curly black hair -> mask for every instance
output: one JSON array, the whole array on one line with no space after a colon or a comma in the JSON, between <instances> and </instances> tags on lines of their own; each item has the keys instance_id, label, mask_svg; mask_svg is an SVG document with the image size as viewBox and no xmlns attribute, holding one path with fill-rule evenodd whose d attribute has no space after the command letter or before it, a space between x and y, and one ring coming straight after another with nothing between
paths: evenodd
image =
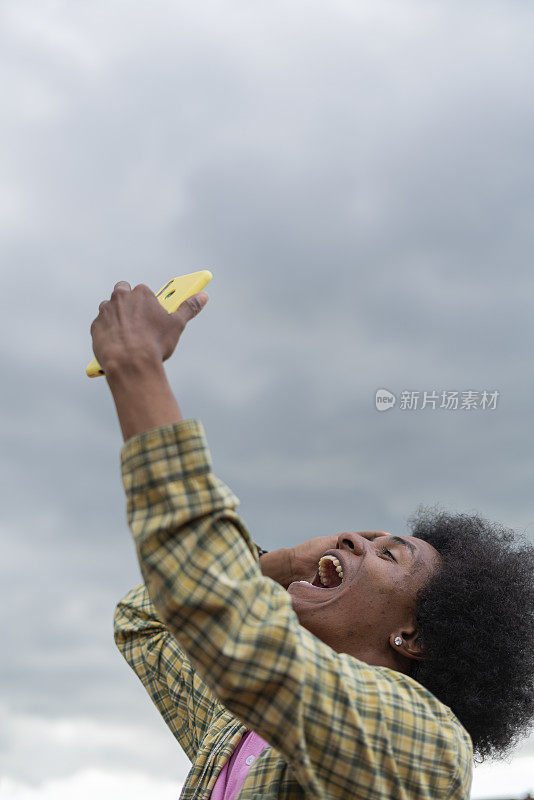
<instances>
[{"instance_id":1,"label":"curly black hair","mask_svg":"<svg viewBox=\"0 0 534 800\"><path fill-rule=\"evenodd\" d=\"M413 536L431 544L442 555L442 566L418 594L417 619L425 660L414 662L410 675L452 710L471 736L475 753L483 761L485 757L503 757L528 730L534 719L534 547L520 534L484 519L478 514L450 514L437 508L420 506L408 522Z\"/></svg>"}]
</instances>

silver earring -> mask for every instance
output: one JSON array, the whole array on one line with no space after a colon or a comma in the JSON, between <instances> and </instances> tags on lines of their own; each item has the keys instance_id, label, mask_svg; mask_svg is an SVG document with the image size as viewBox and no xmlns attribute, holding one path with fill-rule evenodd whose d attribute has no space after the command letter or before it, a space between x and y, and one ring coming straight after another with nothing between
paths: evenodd
<instances>
[{"instance_id":1,"label":"silver earring","mask_svg":"<svg viewBox=\"0 0 534 800\"><path fill-rule=\"evenodd\" d=\"M396 636L394 640L395 645L400 646L402 643L402 639L400 636Z\"/></svg>"}]
</instances>

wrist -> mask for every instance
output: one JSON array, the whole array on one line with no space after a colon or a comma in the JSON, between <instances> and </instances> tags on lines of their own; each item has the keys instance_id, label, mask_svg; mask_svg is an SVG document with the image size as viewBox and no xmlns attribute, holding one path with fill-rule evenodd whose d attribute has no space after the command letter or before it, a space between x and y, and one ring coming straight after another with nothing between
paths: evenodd
<instances>
[{"instance_id":1,"label":"wrist","mask_svg":"<svg viewBox=\"0 0 534 800\"><path fill-rule=\"evenodd\" d=\"M134 356L121 353L110 357L106 360L105 377L112 390L111 384L115 384L123 383L130 377L138 381L141 377L165 373L162 360L156 353L147 351L137 352Z\"/></svg>"}]
</instances>

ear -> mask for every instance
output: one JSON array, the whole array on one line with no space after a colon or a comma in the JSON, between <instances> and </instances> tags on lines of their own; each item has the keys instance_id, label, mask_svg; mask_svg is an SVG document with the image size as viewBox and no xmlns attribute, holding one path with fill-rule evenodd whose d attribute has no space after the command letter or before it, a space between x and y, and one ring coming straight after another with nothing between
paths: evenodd
<instances>
[{"instance_id":1,"label":"ear","mask_svg":"<svg viewBox=\"0 0 534 800\"><path fill-rule=\"evenodd\" d=\"M393 650L400 655L415 660L424 660L424 653L421 638L418 630L414 625L406 628L392 632L389 638L389 643ZM395 643L400 639L402 640L399 644Z\"/></svg>"}]
</instances>

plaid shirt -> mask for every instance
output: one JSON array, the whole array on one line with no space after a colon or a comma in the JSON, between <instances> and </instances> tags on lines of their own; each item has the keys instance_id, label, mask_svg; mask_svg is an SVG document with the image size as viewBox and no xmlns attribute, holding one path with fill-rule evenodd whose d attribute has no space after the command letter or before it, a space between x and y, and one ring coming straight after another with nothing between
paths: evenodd
<instances>
[{"instance_id":1,"label":"plaid shirt","mask_svg":"<svg viewBox=\"0 0 534 800\"><path fill-rule=\"evenodd\" d=\"M371 666L347 654L338 653L299 624L288 594L279 584L261 574L257 549L236 510L240 500L214 473L203 427L199 420L184 420L137 434L125 442L121 452L122 479L127 498L127 514L146 587L137 586L118 604L115 616L115 640L124 657L137 674L192 764L181 798L207 800L221 770L248 728L270 743L254 763L238 796L239 800L295 800L302 798L329 800L424 800L469 797L472 762L472 740L452 712L412 678L388 668Z\"/></svg>"}]
</instances>

